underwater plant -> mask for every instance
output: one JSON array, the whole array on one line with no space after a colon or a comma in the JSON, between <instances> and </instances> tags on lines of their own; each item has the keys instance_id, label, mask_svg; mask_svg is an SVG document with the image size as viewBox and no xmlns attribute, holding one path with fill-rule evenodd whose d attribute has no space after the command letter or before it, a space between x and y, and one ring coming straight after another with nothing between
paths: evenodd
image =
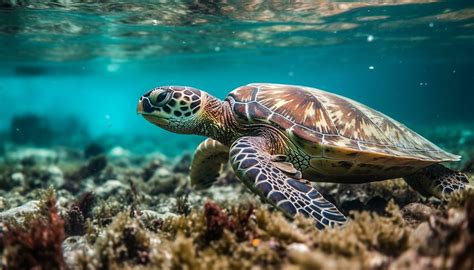
<instances>
[{"instance_id":1,"label":"underwater plant","mask_svg":"<svg viewBox=\"0 0 474 270\"><path fill-rule=\"evenodd\" d=\"M68 236L84 235L87 231L86 224L86 219L92 217L92 210L94 205L96 201L95 195L91 192L85 192L78 197L76 201L71 204L71 205L67 210L64 215L64 220L65 234Z\"/></svg>"},{"instance_id":2,"label":"underwater plant","mask_svg":"<svg viewBox=\"0 0 474 270\"><path fill-rule=\"evenodd\" d=\"M7 269L66 269L62 251L62 243L65 238L64 227L64 222L59 214L53 189L49 188L44 194L39 203L37 212L25 217L23 224L19 223L14 220L10 220L5 223L6 229L2 234L3 256L4 267Z\"/></svg>"}]
</instances>

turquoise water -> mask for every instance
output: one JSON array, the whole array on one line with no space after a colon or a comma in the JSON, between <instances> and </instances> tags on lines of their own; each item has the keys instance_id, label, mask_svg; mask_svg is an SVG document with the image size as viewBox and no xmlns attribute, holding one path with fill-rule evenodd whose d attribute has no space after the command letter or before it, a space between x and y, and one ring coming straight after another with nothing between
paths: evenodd
<instances>
[{"instance_id":1,"label":"turquoise water","mask_svg":"<svg viewBox=\"0 0 474 270\"><path fill-rule=\"evenodd\" d=\"M217 4L209 2L183 1L163 4L148 2L137 4L110 2L102 4L81 4L68 1L59 1L49 4L14 1L0 4L0 127L4 140L23 135L23 129L11 123L13 117L32 113L47 119L59 135L51 144L66 144L71 132L84 132L82 143L98 141L110 146L117 144L130 149L146 140L152 143L140 147L140 151L160 151L172 155L191 150L202 138L171 134L151 125L135 113L137 99L150 88L161 85L189 85L223 98L234 88L251 82L267 82L304 85L323 89L358 100L406 124L417 131L460 125L472 131L474 124L473 102L474 98L474 5L472 1L412 1L323 2L315 4L290 4L238 2L234 4Z\"/></svg>"}]
</instances>

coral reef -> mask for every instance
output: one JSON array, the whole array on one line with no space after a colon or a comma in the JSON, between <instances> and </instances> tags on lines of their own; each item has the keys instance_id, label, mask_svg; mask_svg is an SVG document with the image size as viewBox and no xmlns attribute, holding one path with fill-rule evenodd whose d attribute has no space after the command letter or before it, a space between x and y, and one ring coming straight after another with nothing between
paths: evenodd
<instances>
[{"instance_id":1,"label":"coral reef","mask_svg":"<svg viewBox=\"0 0 474 270\"><path fill-rule=\"evenodd\" d=\"M28 147L5 147L4 162L0 166L0 248L3 269L250 269L472 269L474 265L474 190L468 190L453 194L447 202L421 197L401 179L356 185L317 183L318 189L351 218L345 226L318 231L312 221L300 216L288 221L281 213L262 203L237 180L229 166L225 166L220 178L210 189L198 191L190 188L188 175L191 156L187 154L171 159L159 153L139 155L123 147L90 145L90 149L44 149Z\"/></svg>"}]
</instances>

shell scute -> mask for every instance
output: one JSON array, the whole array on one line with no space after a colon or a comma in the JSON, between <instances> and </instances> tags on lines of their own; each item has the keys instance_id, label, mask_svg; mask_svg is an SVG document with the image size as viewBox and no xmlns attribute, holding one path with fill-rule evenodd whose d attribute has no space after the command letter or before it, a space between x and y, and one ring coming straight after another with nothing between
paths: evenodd
<instances>
[{"instance_id":1,"label":"shell scute","mask_svg":"<svg viewBox=\"0 0 474 270\"><path fill-rule=\"evenodd\" d=\"M248 107L249 115L253 116L252 117L252 118L265 122L269 123L269 119L268 121L267 118L270 114L271 116L271 111L257 103L253 102L248 104L249 108ZM291 122L287 121L285 121L289 124L287 125L290 126L292 125Z\"/></svg>"}]
</instances>

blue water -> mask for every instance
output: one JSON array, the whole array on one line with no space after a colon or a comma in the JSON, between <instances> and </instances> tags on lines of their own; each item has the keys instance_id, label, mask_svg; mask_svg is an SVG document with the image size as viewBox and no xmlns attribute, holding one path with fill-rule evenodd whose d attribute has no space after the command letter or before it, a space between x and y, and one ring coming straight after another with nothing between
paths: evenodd
<instances>
[{"instance_id":1,"label":"blue water","mask_svg":"<svg viewBox=\"0 0 474 270\"><path fill-rule=\"evenodd\" d=\"M105 4L54 4L37 3L23 4L5 3L0 5L0 126L6 140L11 136L11 118L27 113L34 113L51 120L59 131L70 117L76 118L89 134L88 140L99 140L105 135L128 139L128 145L145 138L151 139L157 149L171 155L191 150L202 139L168 133L150 124L135 113L136 103L141 94L153 87L161 85L189 85L223 98L234 88L251 82L266 82L305 85L328 90L360 101L406 124L417 131L457 124L472 130L474 115L472 109L474 98L474 3L470 1L416 1L391 1L391 5L378 5L378 1L297 5L281 4L232 5L179 3L156 4L127 4L116 2Z\"/></svg>"}]
</instances>

